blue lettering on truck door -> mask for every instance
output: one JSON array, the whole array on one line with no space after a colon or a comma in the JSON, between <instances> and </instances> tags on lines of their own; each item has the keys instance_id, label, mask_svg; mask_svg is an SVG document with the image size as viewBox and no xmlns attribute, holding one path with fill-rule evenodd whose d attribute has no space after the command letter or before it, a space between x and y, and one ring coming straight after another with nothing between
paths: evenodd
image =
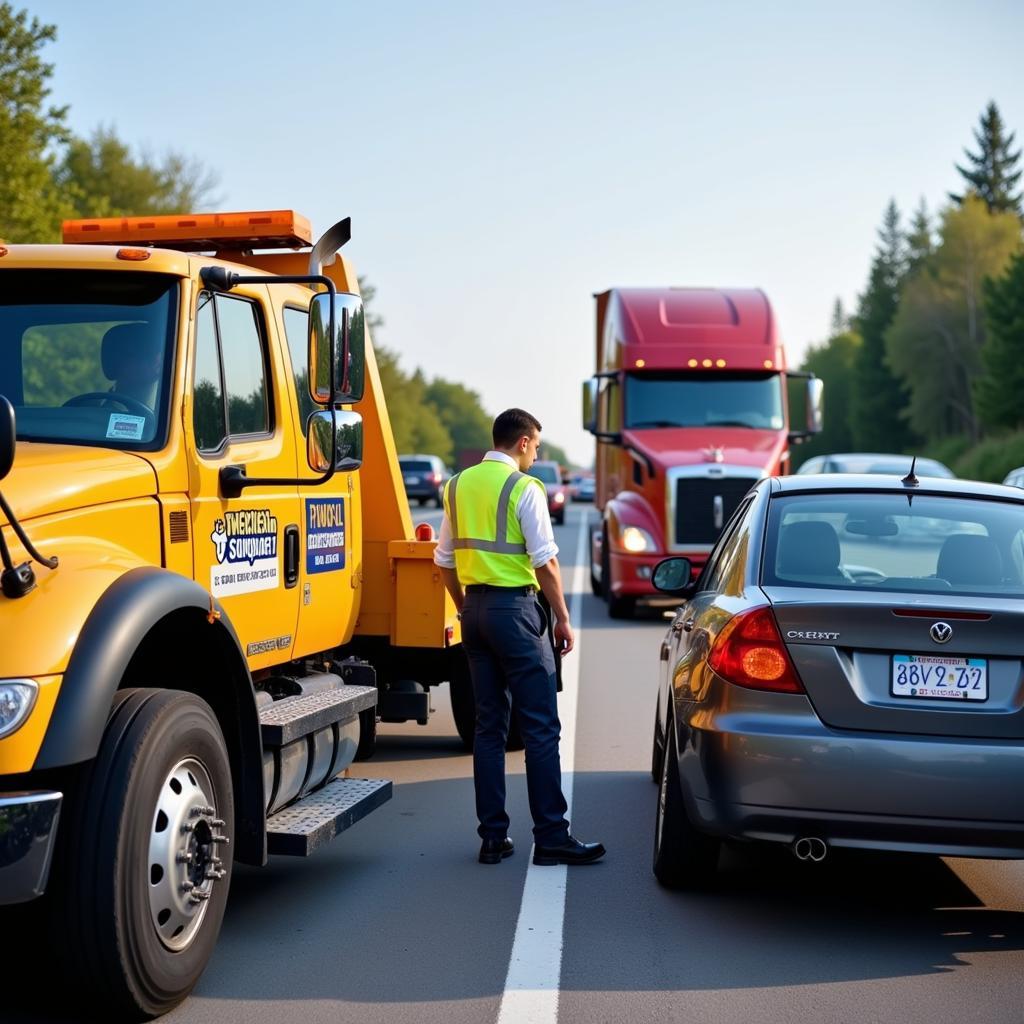
<instances>
[{"instance_id":1,"label":"blue lettering on truck door","mask_svg":"<svg viewBox=\"0 0 1024 1024\"><path fill-rule=\"evenodd\" d=\"M313 498L305 500L306 540L306 574L328 572L344 568L346 542L345 529L345 511L344 500L339 498Z\"/></svg>"}]
</instances>

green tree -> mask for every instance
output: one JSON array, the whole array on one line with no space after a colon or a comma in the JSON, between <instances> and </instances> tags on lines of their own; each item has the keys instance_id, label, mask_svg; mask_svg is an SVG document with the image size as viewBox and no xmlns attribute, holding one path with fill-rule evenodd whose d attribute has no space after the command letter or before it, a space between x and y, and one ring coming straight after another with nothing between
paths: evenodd
<instances>
[{"instance_id":1,"label":"green tree","mask_svg":"<svg viewBox=\"0 0 1024 1024\"><path fill-rule=\"evenodd\" d=\"M986 337L981 353L984 372L976 381L975 400L983 424L990 429L1017 428L1024 425L1024 291L1024 252L1018 252L1011 260L1004 275L984 282L984 306Z\"/></svg>"},{"instance_id":2,"label":"green tree","mask_svg":"<svg viewBox=\"0 0 1024 1024\"><path fill-rule=\"evenodd\" d=\"M560 464L564 469L570 469L572 464L565 450L556 444L543 439L539 451L539 458L548 461L554 461Z\"/></svg>"},{"instance_id":3,"label":"green tree","mask_svg":"<svg viewBox=\"0 0 1024 1024\"><path fill-rule=\"evenodd\" d=\"M42 24L34 17L29 21L27 11L16 11L10 3L0 4L0 238L13 242L52 242L58 238L61 219L70 213L70 208L60 195L52 173L57 148L67 139L66 108L46 104L53 65L43 62L40 53L45 44L56 39L56 26Z\"/></svg>"},{"instance_id":4,"label":"green tree","mask_svg":"<svg viewBox=\"0 0 1024 1024\"><path fill-rule=\"evenodd\" d=\"M841 300L838 296L834 303L831 321L831 335L835 336L846 331L849 325L849 318L846 313Z\"/></svg>"},{"instance_id":5,"label":"green tree","mask_svg":"<svg viewBox=\"0 0 1024 1024\"><path fill-rule=\"evenodd\" d=\"M55 172L55 179L62 192L74 206L74 215L81 217L98 217L186 213L207 209L219 204L214 195L216 176L198 161L170 151L159 163L144 155L136 160L127 145L119 139L112 128L99 127L88 140L75 137L70 141Z\"/></svg>"},{"instance_id":6,"label":"green tree","mask_svg":"<svg viewBox=\"0 0 1024 1024\"><path fill-rule=\"evenodd\" d=\"M923 196L918 207L915 211L906 238L906 274L913 274L918 268L934 251L931 223Z\"/></svg>"},{"instance_id":7,"label":"green tree","mask_svg":"<svg viewBox=\"0 0 1024 1024\"><path fill-rule=\"evenodd\" d=\"M973 133L980 152L976 154L965 148L964 152L970 162L968 167L956 165L968 188L960 195L950 193L950 198L960 205L972 193L978 195L985 203L989 211L994 213L1011 211L1020 216L1022 194L1014 191L1022 172L1017 166L1022 150L1011 151L1015 133L1007 134L996 104L990 101L985 111L980 117L980 123Z\"/></svg>"},{"instance_id":8,"label":"green tree","mask_svg":"<svg viewBox=\"0 0 1024 1024\"><path fill-rule=\"evenodd\" d=\"M938 249L907 282L893 323L885 338L888 361L909 390L909 418L911 426L928 441L963 433L975 442L981 434L972 385L981 368L981 352L984 340L983 280L1000 275L1021 244L1021 221L1013 213L990 213L981 198L968 195L960 206L949 207L943 214Z\"/></svg>"},{"instance_id":9,"label":"green tree","mask_svg":"<svg viewBox=\"0 0 1024 1024\"><path fill-rule=\"evenodd\" d=\"M833 334L823 343L808 350L801 368L814 374L824 382L826 412L822 432L793 449L793 470L801 464L814 455L848 451L856 447L850 423L850 410L855 367L862 342L858 334L850 330L843 330Z\"/></svg>"},{"instance_id":10,"label":"green tree","mask_svg":"<svg viewBox=\"0 0 1024 1024\"><path fill-rule=\"evenodd\" d=\"M885 333L896 315L900 294L900 285L906 269L906 256L898 208L891 200L884 215L877 248L871 266L867 289L860 298L853 326L862 339L855 359L850 397L849 422L854 448L883 451L902 451L914 441L904 415L908 400L906 388L894 373L886 358Z\"/></svg>"},{"instance_id":11,"label":"green tree","mask_svg":"<svg viewBox=\"0 0 1024 1024\"><path fill-rule=\"evenodd\" d=\"M460 384L440 378L436 378L426 386L424 397L448 432L455 452L465 449L486 449L490 447L492 418L483 409L478 393Z\"/></svg>"}]
</instances>

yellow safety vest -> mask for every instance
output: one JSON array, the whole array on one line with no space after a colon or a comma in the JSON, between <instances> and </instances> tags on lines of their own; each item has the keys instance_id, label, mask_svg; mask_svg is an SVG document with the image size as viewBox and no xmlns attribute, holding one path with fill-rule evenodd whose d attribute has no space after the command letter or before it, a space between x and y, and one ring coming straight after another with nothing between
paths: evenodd
<instances>
[{"instance_id":1,"label":"yellow safety vest","mask_svg":"<svg viewBox=\"0 0 1024 1024\"><path fill-rule=\"evenodd\" d=\"M444 502L452 533L457 575L462 585L483 584L509 587L538 585L515 509L526 488L535 484L543 488L543 484L535 478L514 469L503 461L486 460L453 476L445 485Z\"/></svg>"}]
</instances>

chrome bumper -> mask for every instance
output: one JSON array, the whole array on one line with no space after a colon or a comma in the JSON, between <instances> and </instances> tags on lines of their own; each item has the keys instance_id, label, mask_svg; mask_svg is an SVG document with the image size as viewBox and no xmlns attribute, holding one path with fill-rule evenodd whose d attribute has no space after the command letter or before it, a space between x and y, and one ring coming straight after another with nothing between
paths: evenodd
<instances>
[{"instance_id":1,"label":"chrome bumper","mask_svg":"<svg viewBox=\"0 0 1024 1024\"><path fill-rule=\"evenodd\" d=\"M27 902L43 894L46 888L63 794L54 791L12 792L0 796L0 905Z\"/></svg>"}]
</instances>

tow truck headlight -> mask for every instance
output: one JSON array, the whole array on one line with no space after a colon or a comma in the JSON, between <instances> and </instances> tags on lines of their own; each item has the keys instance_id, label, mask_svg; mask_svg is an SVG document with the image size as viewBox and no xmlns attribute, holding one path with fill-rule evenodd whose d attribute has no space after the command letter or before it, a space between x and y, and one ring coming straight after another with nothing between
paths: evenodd
<instances>
[{"instance_id":1,"label":"tow truck headlight","mask_svg":"<svg viewBox=\"0 0 1024 1024\"><path fill-rule=\"evenodd\" d=\"M27 718L34 705L38 690L38 684L30 680L18 680L20 681L0 682L0 739L16 731Z\"/></svg>"},{"instance_id":2,"label":"tow truck headlight","mask_svg":"<svg viewBox=\"0 0 1024 1024\"><path fill-rule=\"evenodd\" d=\"M622 530L621 537L622 546L625 550L632 553L638 553L656 550L654 539L648 531L634 526L627 526Z\"/></svg>"}]
</instances>

